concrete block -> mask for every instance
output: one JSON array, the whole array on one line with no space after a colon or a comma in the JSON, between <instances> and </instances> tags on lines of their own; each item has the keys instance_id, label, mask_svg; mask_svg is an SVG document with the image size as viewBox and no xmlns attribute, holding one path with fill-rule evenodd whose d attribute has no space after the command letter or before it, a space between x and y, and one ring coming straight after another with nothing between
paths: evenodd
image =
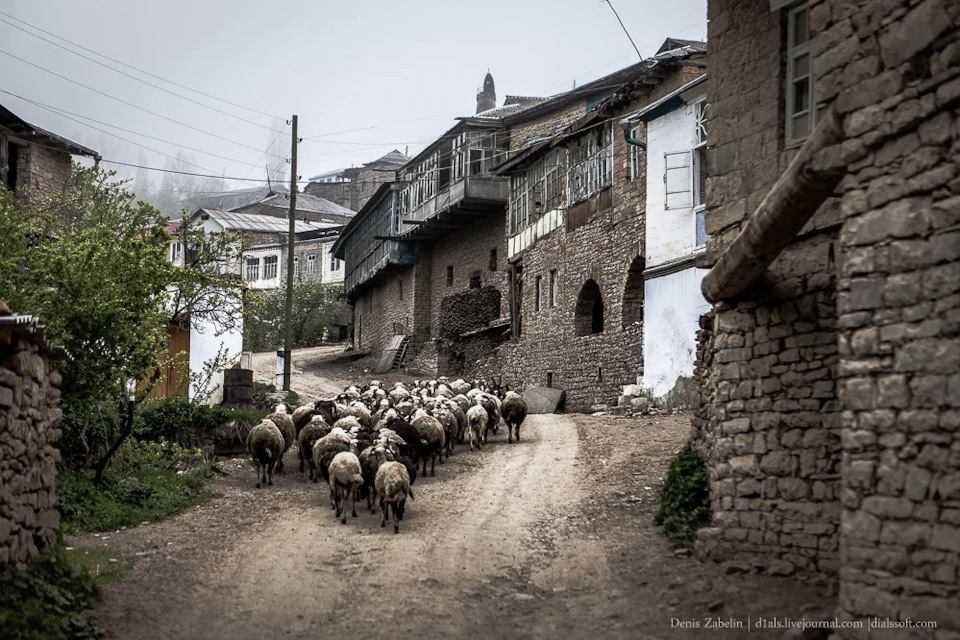
<instances>
[{"instance_id":1,"label":"concrete block","mask_svg":"<svg viewBox=\"0 0 960 640\"><path fill-rule=\"evenodd\" d=\"M547 387L527 387L523 394L523 397L527 404L529 414L539 414L556 413L558 409L562 407L566 391Z\"/></svg>"}]
</instances>

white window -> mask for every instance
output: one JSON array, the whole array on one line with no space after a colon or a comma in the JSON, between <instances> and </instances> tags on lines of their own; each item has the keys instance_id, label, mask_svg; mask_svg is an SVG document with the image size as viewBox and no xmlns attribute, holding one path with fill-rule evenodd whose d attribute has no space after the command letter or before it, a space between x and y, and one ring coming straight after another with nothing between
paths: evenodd
<instances>
[{"instance_id":1,"label":"white window","mask_svg":"<svg viewBox=\"0 0 960 640\"><path fill-rule=\"evenodd\" d=\"M295 276L299 275L300 271L299 258L300 257L296 256L294 258L294 274Z\"/></svg>"},{"instance_id":2,"label":"white window","mask_svg":"<svg viewBox=\"0 0 960 640\"><path fill-rule=\"evenodd\" d=\"M310 253L307 257L306 275L314 275L317 271L317 266L316 255Z\"/></svg>"},{"instance_id":3,"label":"white window","mask_svg":"<svg viewBox=\"0 0 960 640\"><path fill-rule=\"evenodd\" d=\"M510 230L511 234L518 233L548 212L563 206L565 194L564 176L565 172L565 158L563 150L555 150L537 162L524 173L513 177L511 181Z\"/></svg>"},{"instance_id":4,"label":"white window","mask_svg":"<svg viewBox=\"0 0 960 640\"><path fill-rule=\"evenodd\" d=\"M673 209L691 207L693 203L693 199L691 179L691 151L665 153L665 172L664 179L666 191L666 198L665 203L667 209Z\"/></svg>"},{"instance_id":5,"label":"white window","mask_svg":"<svg viewBox=\"0 0 960 640\"><path fill-rule=\"evenodd\" d=\"M170 248L170 261L176 264L180 262L182 255L182 244L180 241L171 243Z\"/></svg>"},{"instance_id":6,"label":"white window","mask_svg":"<svg viewBox=\"0 0 960 640\"><path fill-rule=\"evenodd\" d=\"M635 180L640 177L643 167L642 162L641 147L632 144L629 146L630 168L630 180ZM642 133L642 127L638 125L630 130L630 137L637 141Z\"/></svg>"},{"instance_id":7,"label":"white window","mask_svg":"<svg viewBox=\"0 0 960 640\"><path fill-rule=\"evenodd\" d=\"M696 247L701 247L705 245L708 239L706 231L705 187L707 174L705 157L707 141L707 135L705 123L707 104L705 99L693 104L696 121L695 139L696 145L693 150L693 197L695 213L695 221Z\"/></svg>"},{"instance_id":8,"label":"white window","mask_svg":"<svg viewBox=\"0 0 960 640\"><path fill-rule=\"evenodd\" d=\"M610 126L599 126L578 139L575 147L571 149L570 167L568 173L568 203L572 205L611 185L613 174L613 155L612 130Z\"/></svg>"},{"instance_id":9,"label":"white window","mask_svg":"<svg viewBox=\"0 0 960 640\"><path fill-rule=\"evenodd\" d=\"M805 139L813 127L816 117L816 112L812 107L814 100L809 24L809 6L805 3L788 11L787 18L786 102L785 136L787 146L799 144Z\"/></svg>"},{"instance_id":10,"label":"white window","mask_svg":"<svg viewBox=\"0 0 960 640\"><path fill-rule=\"evenodd\" d=\"M556 307L557 299L557 271L554 269L549 272L549 305L551 308Z\"/></svg>"},{"instance_id":11,"label":"white window","mask_svg":"<svg viewBox=\"0 0 960 640\"><path fill-rule=\"evenodd\" d=\"M341 261L335 257L331 251L330 256L330 271L333 272L339 271L341 263Z\"/></svg>"},{"instance_id":12,"label":"white window","mask_svg":"<svg viewBox=\"0 0 960 640\"><path fill-rule=\"evenodd\" d=\"M259 279L259 272L260 258L248 257L246 261L246 279L249 281L255 281Z\"/></svg>"},{"instance_id":13,"label":"white window","mask_svg":"<svg viewBox=\"0 0 960 640\"><path fill-rule=\"evenodd\" d=\"M264 265L264 279L269 280L277 278L278 274L278 256L266 256L263 261Z\"/></svg>"}]
</instances>

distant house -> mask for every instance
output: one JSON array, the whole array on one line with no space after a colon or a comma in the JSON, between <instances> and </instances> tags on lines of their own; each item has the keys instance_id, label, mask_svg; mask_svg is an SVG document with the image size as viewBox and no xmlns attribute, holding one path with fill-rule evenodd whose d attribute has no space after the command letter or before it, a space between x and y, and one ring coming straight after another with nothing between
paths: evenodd
<instances>
[{"instance_id":1,"label":"distant house","mask_svg":"<svg viewBox=\"0 0 960 640\"><path fill-rule=\"evenodd\" d=\"M289 214L290 198L289 190L283 186L275 185L271 187L259 187L228 191L212 194L202 200L200 208L204 209L264 215L287 219ZM296 216L298 220L339 224L346 224L354 216L354 210L309 193L297 193Z\"/></svg>"},{"instance_id":2,"label":"distant house","mask_svg":"<svg viewBox=\"0 0 960 640\"><path fill-rule=\"evenodd\" d=\"M27 122L0 104L0 184L11 191L24 193L32 189L38 196L47 196L64 189L71 174L72 155L88 157L98 161L101 156L92 150Z\"/></svg>"},{"instance_id":3,"label":"distant house","mask_svg":"<svg viewBox=\"0 0 960 640\"><path fill-rule=\"evenodd\" d=\"M357 211L363 208L382 183L394 181L400 168L411 159L396 149L382 157L358 167L328 172L312 177L304 190L307 194L321 197Z\"/></svg>"}]
</instances>

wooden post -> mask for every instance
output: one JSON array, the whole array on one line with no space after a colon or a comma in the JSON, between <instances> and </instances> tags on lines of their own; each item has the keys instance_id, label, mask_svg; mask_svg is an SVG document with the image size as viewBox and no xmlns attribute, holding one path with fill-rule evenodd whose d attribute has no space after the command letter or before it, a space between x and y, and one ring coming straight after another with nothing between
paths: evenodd
<instances>
[{"instance_id":1,"label":"wooden post","mask_svg":"<svg viewBox=\"0 0 960 640\"><path fill-rule=\"evenodd\" d=\"M288 216L289 220L287 250L287 257L286 300L284 321L285 325L283 391L290 391L292 364L292 324L293 302L295 231L297 191L297 144L298 116L293 114L292 119L291 164L290 191L289 195L290 203Z\"/></svg>"}]
</instances>

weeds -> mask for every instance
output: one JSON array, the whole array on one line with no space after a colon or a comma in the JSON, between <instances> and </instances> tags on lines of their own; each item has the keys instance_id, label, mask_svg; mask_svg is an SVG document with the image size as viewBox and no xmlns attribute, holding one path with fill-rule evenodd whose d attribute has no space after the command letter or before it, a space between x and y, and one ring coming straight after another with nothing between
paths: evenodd
<instances>
[{"instance_id":1,"label":"weeds","mask_svg":"<svg viewBox=\"0 0 960 640\"><path fill-rule=\"evenodd\" d=\"M670 463L663 485L659 491L657 511L653 522L661 527L663 535L668 538L674 547L692 547L695 541L697 531L711 522L711 511L709 491L709 478L705 463L689 440Z\"/></svg>"}]
</instances>

